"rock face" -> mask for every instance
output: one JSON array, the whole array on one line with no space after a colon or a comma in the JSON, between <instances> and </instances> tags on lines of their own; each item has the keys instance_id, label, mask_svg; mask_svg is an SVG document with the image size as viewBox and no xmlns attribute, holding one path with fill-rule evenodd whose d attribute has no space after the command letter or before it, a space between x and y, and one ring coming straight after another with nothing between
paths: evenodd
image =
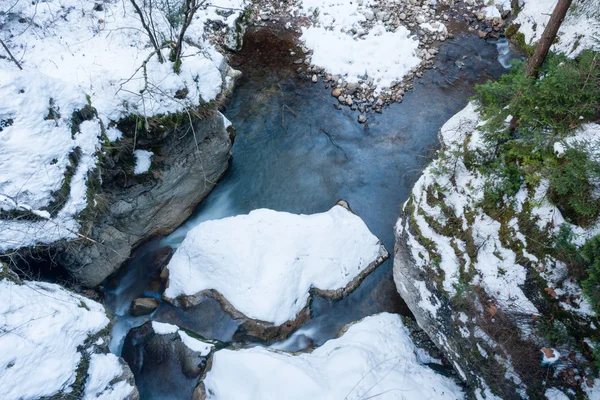
<instances>
[{"instance_id":1,"label":"rock face","mask_svg":"<svg viewBox=\"0 0 600 400\"><path fill-rule=\"evenodd\" d=\"M505 204L483 205L485 190L498 176L484 174L476 163L471 163L475 154L483 159L499 156L486 143L479 127L482 122L475 103L471 103L442 126L440 133L441 148L437 158L426 168L414 187L397 224L393 273L397 289L414 315L419 325L445 354L476 397L492 393L504 399L536 397L550 387L578 386L584 391L594 385L592 371L583 367L589 351L573 346L584 337L594 337L597 317L586 300L576 279L561 259L562 255L552 251L553 235L566 223L557 207L545 196L549 189L542 176L537 184L522 185L516 194L504 194L508 199ZM577 231L583 238L588 233L581 227L570 224L570 228ZM590 132L597 127L589 126Z\"/></svg>"},{"instance_id":2,"label":"rock face","mask_svg":"<svg viewBox=\"0 0 600 400\"><path fill-rule=\"evenodd\" d=\"M118 171L122 169L118 160L107 160L108 167L117 171L112 179L107 179L103 176L101 193L106 203L105 210L96 217L87 236L94 241L86 240L66 246L61 262L83 285L91 287L98 285L118 268L130 255L132 249L152 236L168 234L189 217L195 208L209 193L228 167L233 139L233 131L228 122L220 113L216 112L194 122L193 132L188 125L146 142L138 140L138 146L159 147L161 153L154 156L152 169L157 172L144 174L137 178L119 178ZM116 179L122 180L118 185L111 183Z\"/></svg>"},{"instance_id":3,"label":"rock face","mask_svg":"<svg viewBox=\"0 0 600 400\"><path fill-rule=\"evenodd\" d=\"M200 376L204 371L214 348L213 344L207 343L193 338L175 325L152 322L148 322L141 326L130 330L125 339L123 357L134 371L142 398L150 396L154 398L167 398L174 393L185 395L186 398L190 398Z\"/></svg>"}]
</instances>

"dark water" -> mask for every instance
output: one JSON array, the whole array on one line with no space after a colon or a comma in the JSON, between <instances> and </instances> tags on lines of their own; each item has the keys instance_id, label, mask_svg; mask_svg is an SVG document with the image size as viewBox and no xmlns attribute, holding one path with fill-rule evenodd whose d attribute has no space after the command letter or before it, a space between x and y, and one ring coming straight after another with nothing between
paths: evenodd
<instances>
[{"instance_id":1,"label":"dark water","mask_svg":"<svg viewBox=\"0 0 600 400\"><path fill-rule=\"evenodd\" d=\"M152 270L151 252L164 245L179 246L187 231L202 221L245 213L257 208L265 208L296 213L313 213L326 211L340 199L345 199L392 254L394 247L394 225L414 183L438 146L437 133L445 121L466 105L476 83L497 77L505 71L499 60L505 63L507 54L499 57L497 43L464 34L441 45L434 69L426 71L422 79L415 81L414 90L406 94L402 103L385 108L382 114L369 113L367 124L357 123L358 112L345 108L339 112L333 106L335 100L321 82L314 84L290 76L290 60L272 60L268 57L289 58L290 43L276 33L263 33L247 39L239 61L244 73L235 92L223 112L237 129L232 163L225 177L189 220L172 235L150 243L141 248L128 266L106 285L106 303L118 315L111 350L119 352L119 343L128 328L142 323L149 317L127 318L130 301L144 295L160 295L148 284L156 272ZM312 318L291 338L277 347L294 350L305 348L309 344L320 344L334 337L345 324L382 311L411 315L394 288L391 259L378 268L348 297L336 302L315 298L312 304ZM229 341L238 325L215 303L208 303L190 313L162 304L151 319L179 324L206 337ZM147 383L138 380L141 387ZM171 398L180 398L175 392Z\"/></svg>"}]
</instances>

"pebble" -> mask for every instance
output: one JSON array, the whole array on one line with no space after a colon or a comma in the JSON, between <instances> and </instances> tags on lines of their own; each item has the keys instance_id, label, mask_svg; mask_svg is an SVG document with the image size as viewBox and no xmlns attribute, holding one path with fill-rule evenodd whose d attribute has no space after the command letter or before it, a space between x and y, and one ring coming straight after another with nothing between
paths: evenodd
<instances>
[{"instance_id":1,"label":"pebble","mask_svg":"<svg viewBox=\"0 0 600 400\"><path fill-rule=\"evenodd\" d=\"M361 123L362 123L366 122L367 118L365 115L362 114L358 116L358 122Z\"/></svg>"},{"instance_id":2,"label":"pebble","mask_svg":"<svg viewBox=\"0 0 600 400\"><path fill-rule=\"evenodd\" d=\"M337 98L341 96L343 91L343 89L341 88L336 88L332 90L331 94L332 96Z\"/></svg>"},{"instance_id":3,"label":"pebble","mask_svg":"<svg viewBox=\"0 0 600 400\"><path fill-rule=\"evenodd\" d=\"M313 83L317 83L318 82L318 78L317 75L313 75L312 77L312 81Z\"/></svg>"}]
</instances>

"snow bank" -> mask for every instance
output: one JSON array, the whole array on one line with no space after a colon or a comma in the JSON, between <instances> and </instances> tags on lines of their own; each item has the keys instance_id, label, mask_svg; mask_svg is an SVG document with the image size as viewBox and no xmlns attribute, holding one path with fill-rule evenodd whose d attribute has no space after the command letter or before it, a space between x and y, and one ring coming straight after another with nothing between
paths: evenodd
<instances>
[{"instance_id":1,"label":"snow bank","mask_svg":"<svg viewBox=\"0 0 600 400\"><path fill-rule=\"evenodd\" d=\"M366 318L350 327L340 338L329 341L309 354L294 355L258 347L240 350L219 350L213 356L212 367L203 382L208 399L311 399L364 399L372 396L381 399L464 399L462 391L453 381L436 373L418 362L415 348L408 335L408 331L398 315L384 313Z\"/></svg>"},{"instance_id":2,"label":"snow bank","mask_svg":"<svg viewBox=\"0 0 600 400\"><path fill-rule=\"evenodd\" d=\"M66 290L57 285L39 282L27 282L17 284L5 279L0 281L0 372L0 399L32 399L55 394L61 391L66 394L77 377L77 369L82 357L78 347L83 345L89 337L104 329L109 323L102 305ZM97 378L93 368L90 372L93 381Z\"/></svg>"},{"instance_id":3,"label":"snow bank","mask_svg":"<svg viewBox=\"0 0 600 400\"><path fill-rule=\"evenodd\" d=\"M112 400L127 399L135 388L126 381L118 379L125 373L118 357L110 353L108 354L91 354L88 372L88 377L86 384L83 400Z\"/></svg>"},{"instance_id":4,"label":"snow bank","mask_svg":"<svg viewBox=\"0 0 600 400\"><path fill-rule=\"evenodd\" d=\"M552 46L552 51L562 52L574 57L584 49L591 49L600 50L600 0L590 0L583 2L578 0L570 9L558 32L558 42ZM533 44L539 40L546 26L558 0L524 0L522 8L514 22L520 25L519 32L524 33L526 44Z\"/></svg>"},{"instance_id":5,"label":"snow bank","mask_svg":"<svg viewBox=\"0 0 600 400\"><path fill-rule=\"evenodd\" d=\"M324 1L310 0L302 0L300 11L314 22L309 26L303 28L301 39L313 52L311 63L325 69L329 73L343 76L347 82L352 83L369 78L373 79L377 86L376 93L391 86L393 82L399 81L421 62L416 53L419 45L418 37L412 37L407 27L400 26L393 31L386 31L386 26L382 23L377 23L371 29L364 25L365 22L375 20L375 1L328 0Z\"/></svg>"},{"instance_id":6,"label":"snow bank","mask_svg":"<svg viewBox=\"0 0 600 400\"><path fill-rule=\"evenodd\" d=\"M223 87L223 78L228 68L223 57L212 43L209 21L219 21L235 33L234 24L246 5L245 0L211 0L197 12L185 35L189 42L184 48L180 74L176 74L170 61L160 64L130 1L107 0L100 2L82 2L78 0L49 0L42 2L15 1L0 9L0 36L23 66L22 72L8 57L0 58L0 203L0 209L15 214L14 218L0 220L0 252L20 247L76 238L80 227L76 216L87 207L87 175L95 168L103 131L109 140L117 140L123 134L111 124L131 114L155 115L179 112L215 99ZM152 14L154 25L164 41L172 39L174 34L163 11L155 7ZM73 113L89 105L93 107L91 119L77 126L71 118ZM52 203L58 201L56 193L70 178L66 202ZM169 48L164 48L161 53L167 60ZM31 221L31 215L38 216L37 221ZM223 8L232 10L224 14Z\"/></svg>"},{"instance_id":7,"label":"snow bank","mask_svg":"<svg viewBox=\"0 0 600 400\"><path fill-rule=\"evenodd\" d=\"M180 295L194 295L204 290L215 289L229 301L233 307L250 318L269 322L279 325L294 318L306 305L311 287L328 292L343 289L375 263L385 250L360 218L342 206L336 205L327 212L310 215L298 215L264 209L254 210L251 214L204 222L191 230L168 264L169 282L164 296L175 298Z\"/></svg>"},{"instance_id":8,"label":"snow bank","mask_svg":"<svg viewBox=\"0 0 600 400\"><path fill-rule=\"evenodd\" d=\"M395 32L386 32L384 25L378 25L362 38L358 40L344 32L317 27L306 28L301 38L309 48L313 49L312 63L316 64L333 74L338 74L344 76L348 82L355 83L367 76L373 79L381 88L391 86L392 82L400 79L420 64L421 60L415 55L420 42L410 37L410 32L404 27L397 28Z\"/></svg>"}]
</instances>

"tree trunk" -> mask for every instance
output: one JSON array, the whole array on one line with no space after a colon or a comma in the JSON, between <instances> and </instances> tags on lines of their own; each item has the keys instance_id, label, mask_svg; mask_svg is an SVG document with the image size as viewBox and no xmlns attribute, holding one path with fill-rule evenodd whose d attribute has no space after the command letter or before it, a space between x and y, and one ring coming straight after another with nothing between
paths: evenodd
<instances>
[{"instance_id":1,"label":"tree trunk","mask_svg":"<svg viewBox=\"0 0 600 400\"><path fill-rule=\"evenodd\" d=\"M535 48L534 54L530 58L527 64L527 68L526 75L537 79L540 67L543 65L550 48L554 41L561 25L572 2L572 0L559 0L542 35Z\"/></svg>"}]
</instances>

